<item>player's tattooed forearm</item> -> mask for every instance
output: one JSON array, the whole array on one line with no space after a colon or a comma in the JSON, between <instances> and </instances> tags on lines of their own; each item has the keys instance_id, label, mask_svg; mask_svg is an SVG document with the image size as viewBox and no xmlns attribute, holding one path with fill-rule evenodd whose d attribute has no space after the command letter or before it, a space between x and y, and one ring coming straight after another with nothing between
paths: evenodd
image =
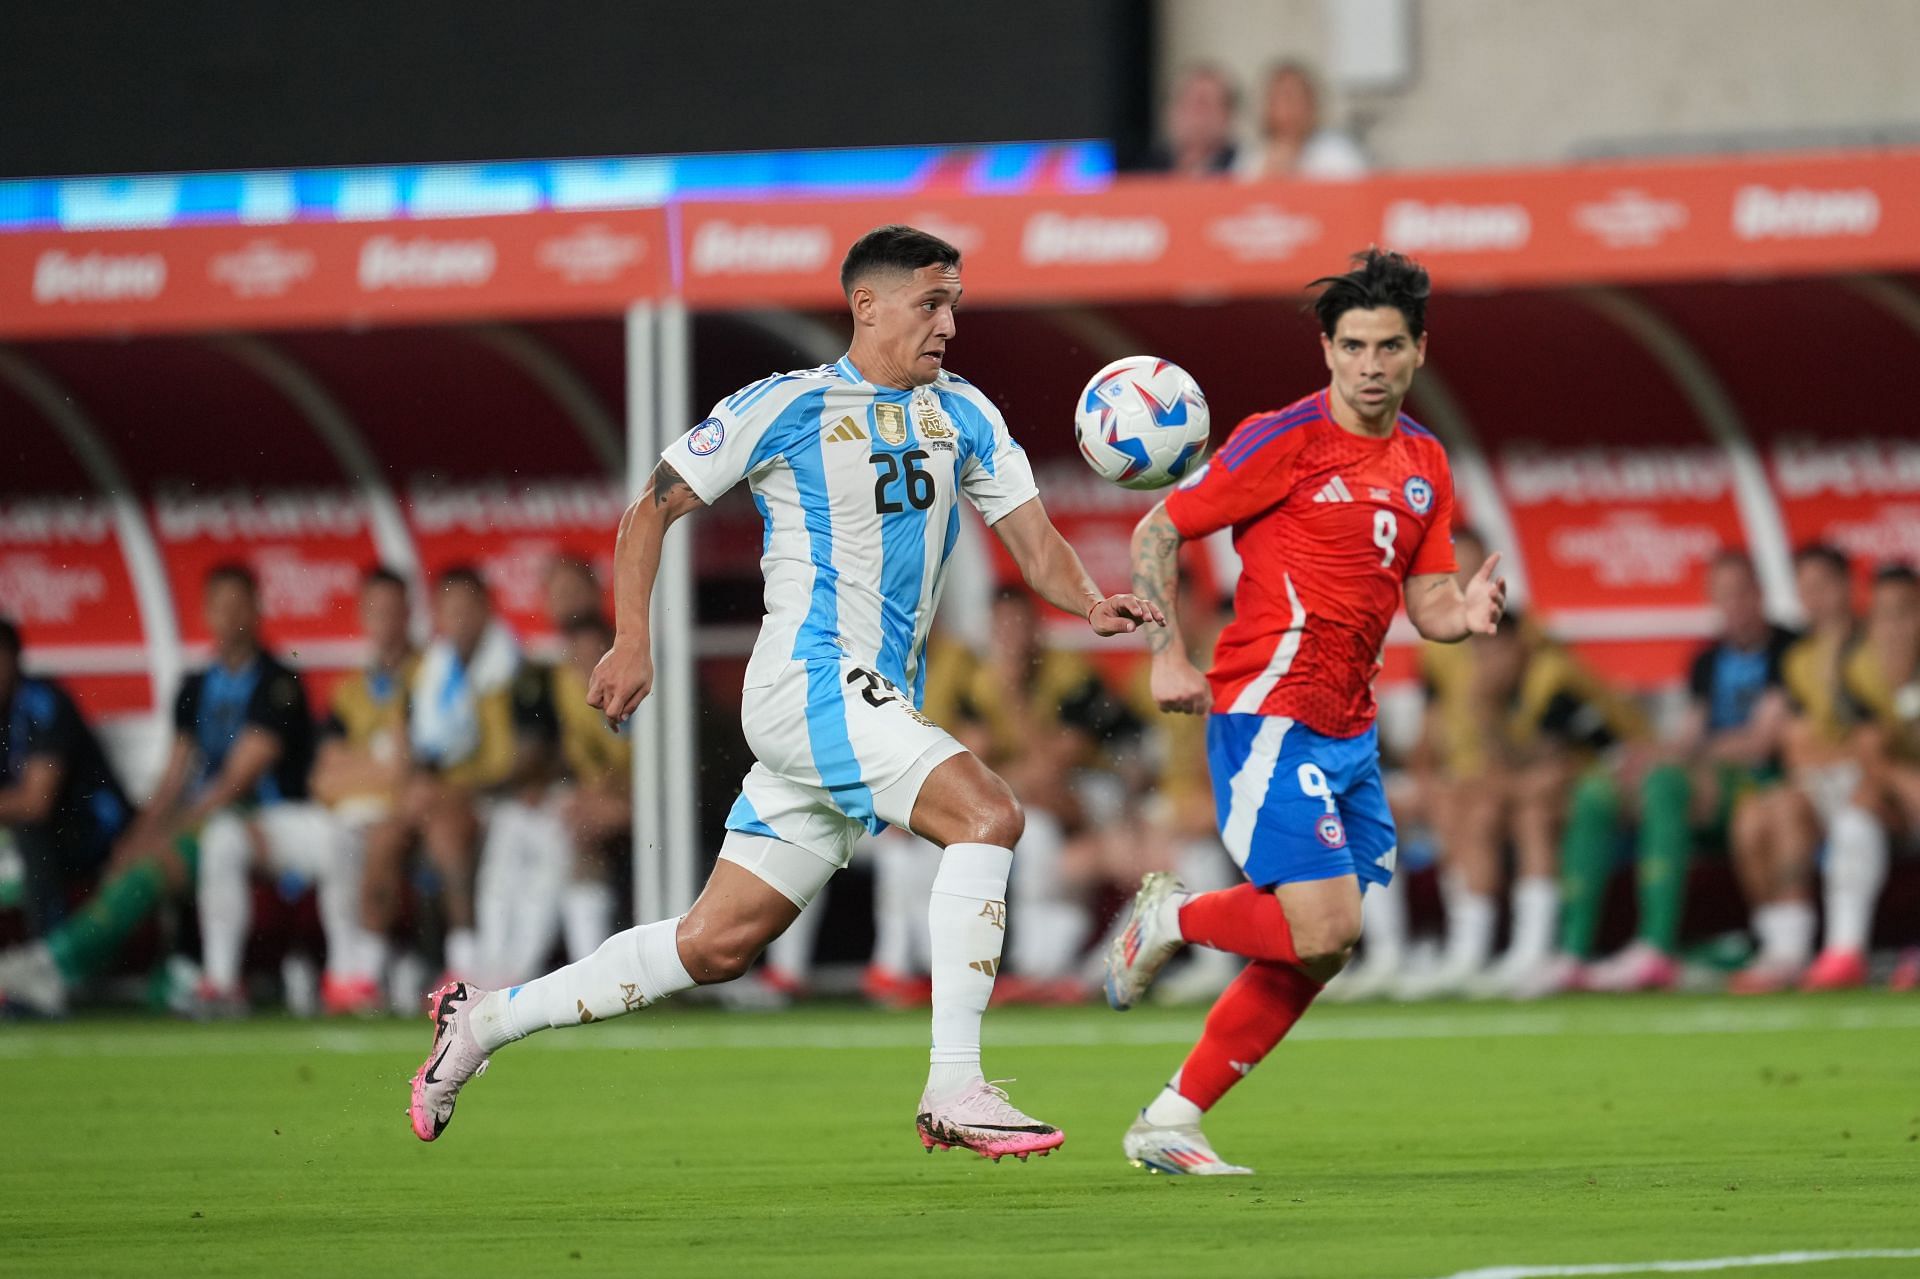
<instances>
[{"instance_id":1,"label":"player's tattooed forearm","mask_svg":"<svg viewBox=\"0 0 1920 1279\"><path fill-rule=\"evenodd\" d=\"M1163 511L1156 511L1136 536L1133 548L1132 583L1133 593L1155 604L1170 617L1174 614L1175 577L1177 570L1177 554L1181 538ZM1173 627L1148 627L1145 633L1151 652L1160 653L1173 642Z\"/></svg>"},{"instance_id":2,"label":"player's tattooed forearm","mask_svg":"<svg viewBox=\"0 0 1920 1279\"><path fill-rule=\"evenodd\" d=\"M663 460L657 464L651 478L651 486L656 506L664 505L675 488L684 488L689 487L684 479L670 464Z\"/></svg>"}]
</instances>

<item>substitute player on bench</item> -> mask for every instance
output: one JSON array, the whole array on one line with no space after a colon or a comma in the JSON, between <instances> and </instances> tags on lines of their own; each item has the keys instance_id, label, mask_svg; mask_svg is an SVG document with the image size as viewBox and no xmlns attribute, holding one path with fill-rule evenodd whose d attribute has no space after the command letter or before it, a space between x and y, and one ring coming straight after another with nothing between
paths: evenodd
<instances>
[{"instance_id":1,"label":"substitute player on bench","mask_svg":"<svg viewBox=\"0 0 1920 1279\"><path fill-rule=\"evenodd\" d=\"M1351 272L1314 281L1330 386L1280 411L1243 421L1206 467L1143 517L1133 537L1134 590L1169 616L1166 628L1150 630L1153 694L1163 708L1210 715L1208 747L1222 841L1250 882L1195 896L1168 873L1148 874L1106 962L1109 1001L1122 1010L1138 1001L1166 961L1191 941L1252 960L1213 1006L1198 1046L1125 1135L1124 1151L1135 1164L1170 1173L1245 1173L1213 1152L1200 1127L1201 1116L1276 1045L1350 956L1361 929L1363 887L1390 882L1396 855L1395 829L1382 786L1372 686L1389 622L1403 595L1408 616L1423 637L1449 643L1494 631L1505 604L1495 553L1462 588L1450 543L1454 494L1447 460L1437 438L1398 411L1425 354L1426 271L1404 256L1375 249L1356 257ZM1211 674L1203 676L1186 656L1174 612L1178 546L1230 526L1243 564L1232 623L1221 633Z\"/></svg>"}]
</instances>

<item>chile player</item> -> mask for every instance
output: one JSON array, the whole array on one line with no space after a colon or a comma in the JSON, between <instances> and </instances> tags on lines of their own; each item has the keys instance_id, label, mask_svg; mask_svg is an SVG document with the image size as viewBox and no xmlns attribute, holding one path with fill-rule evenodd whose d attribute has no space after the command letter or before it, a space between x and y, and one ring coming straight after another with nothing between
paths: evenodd
<instances>
[{"instance_id":1,"label":"chile player","mask_svg":"<svg viewBox=\"0 0 1920 1279\"><path fill-rule=\"evenodd\" d=\"M1493 554L1464 589L1456 582L1451 540L1454 487L1437 438L1399 411L1426 350L1427 272L1404 256L1375 249L1355 258L1353 271L1313 282L1331 386L1284 409L1243 420L1210 462L1140 520L1131 542L1135 592L1165 610L1168 626L1150 631L1152 692L1161 708L1210 715L1208 747L1221 838L1249 883L1194 896L1169 874L1148 874L1107 960L1107 993L1117 1010L1137 1002L1167 960L1189 941L1240 955L1252 961L1214 1004L1197 1047L1126 1134L1123 1148L1135 1165L1173 1173L1246 1173L1216 1156L1200 1129L1201 1116L1278 1043L1349 956L1361 930L1363 887L1391 880L1396 836L1380 779L1372 686L1388 625L1400 597L1421 636L1446 643L1496 629L1507 590ZM1243 564L1231 623L1220 637L1213 669L1205 677L1188 661L1173 609L1178 546L1230 526Z\"/></svg>"}]
</instances>

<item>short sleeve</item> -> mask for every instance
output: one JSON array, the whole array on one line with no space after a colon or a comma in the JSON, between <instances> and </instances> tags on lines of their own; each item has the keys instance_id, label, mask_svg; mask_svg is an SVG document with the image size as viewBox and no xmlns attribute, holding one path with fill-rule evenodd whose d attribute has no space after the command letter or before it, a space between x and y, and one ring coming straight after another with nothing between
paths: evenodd
<instances>
[{"instance_id":1,"label":"short sleeve","mask_svg":"<svg viewBox=\"0 0 1920 1279\"><path fill-rule=\"evenodd\" d=\"M1241 523L1281 503L1291 488L1294 459L1307 434L1298 428L1272 434L1268 427L1275 415L1261 414L1245 419L1209 461L1181 483L1164 501L1166 512L1183 539L1192 541Z\"/></svg>"},{"instance_id":2,"label":"short sleeve","mask_svg":"<svg viewBox=\"0 0 1920 1279\"><path fill-rule=\"evenodd\" d=\"M71 757L78 746L82 731L77 708L50 684L34 682L23 686L16 695L18 702L24 702L27 712L24 739L19 745L20 757L52 756L64 761Z\"/></svg>"},{"instance_id":3,"label":"short sleeve","mask_svg":"<svg viewBox=\"0 0 1920 1279\"><path fill-rule=\"evenodd\" d=\"M662 462L672 467L704 503L711 505L777 451L776 427L806 387L800 379L781 376L753 384L714 406L709 415L662 451Z\"/></svg>"},{"instance_id":4,"label":"short sleeve","mask_svg":"<svg viewBox=\"0 0 1920 1279\"><path fill-rule=\"evenodd\" d=\"M262 672L262 677L249 701L245 721L247 725L260 728L280 739L283 744L298 740L303 726L300 721L308 714L303 691L298 676L290 670L270 667Z\"/></svg>"},{"instance_id":5,"label":"short sleeve","mask_svg":"<svg viewBox=\"0 0 1920 1279\"><path fill-rule=\"evenodd\" d=\"M1436 452L1438 458L1434 488L1434 507L1421 542L1414 554L1408 572L1410 577L1440 574L1452 574L1459 570L1453 547L1453 530L1455 503L1454 488L1450 470L1443 455Z\"/></svg>"},{"instance_id":6,"label":"short sleeve","mask_svg":"<svg viewBox=\"0 0 1920 1279\"><path fill-rule=\"evenodd\" d=\"M989 526L1039 495L1026 453L1013 438L997 406L970 384L957 383L943 388L964 407L966 452L961 471L961 489Z\"/></svg>"},{"instance_id":7,"label":"short sleeve","mask_svg":"<svg viewBox=\"0 0 1920 1279\"><path fill-rule=\"evenodd\" d=\"M177 733L190 736L196 732L200 688L198 675L185 678L176 696L173 715L173 724Z\"/></svg>"},{"instance_id":8,"label":"short sleeve","mask_svg":"<svg viewBox=\"0 0 1920 1279\"><path fill-rule=\"evenodd\" d=\"M1690 668L1688 683L1690 696L1695 702L1706 703L1711 701L1713 689L1713 675L1717 646L1709 645L1696 656Z\"/></svg>"}]
</instances>

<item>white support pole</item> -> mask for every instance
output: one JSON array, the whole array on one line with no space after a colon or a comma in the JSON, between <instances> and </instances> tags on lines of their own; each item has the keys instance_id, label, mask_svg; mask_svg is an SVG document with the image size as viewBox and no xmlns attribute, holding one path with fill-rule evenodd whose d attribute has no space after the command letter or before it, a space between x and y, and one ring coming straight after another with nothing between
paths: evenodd
<instances>
[{"instance_id":1,"label":"white support pole","mask_svg":"<svg viewBox=\"0 0 1920 1279\"><path fill-rule=\"evenodd\" d=\"M660 698L651 695L629 720L634 766L633 869L633 908L636 924L666 917L668 908L663 861L665 846L662 759L664 755ZM625 322L627 463L629 494L641 493L658 452L658 361L656 347L657 317L653 306L641 302L628 309ZM656 659L660 647L656 633Z\"/></svg>"},{"instance_id":2,"label":"white support pole","mask_svg":"<svg viewBox=\"0 0 1920 1279\"><path fill-rule=\"evenodd\" d=\"M698 731L695 722L695 639L697 605L692 571L692 542L685 529L670 533L664 545L654 613L656 621L656 692L662 720L663 847L665 909L669 913L683 912L693 904L701 858L697 818L698 796ZM684 302L671 298L659 306L656 322L657 352L654 456L691 422L691 324Z\"/></svg>"}]
</instances>

